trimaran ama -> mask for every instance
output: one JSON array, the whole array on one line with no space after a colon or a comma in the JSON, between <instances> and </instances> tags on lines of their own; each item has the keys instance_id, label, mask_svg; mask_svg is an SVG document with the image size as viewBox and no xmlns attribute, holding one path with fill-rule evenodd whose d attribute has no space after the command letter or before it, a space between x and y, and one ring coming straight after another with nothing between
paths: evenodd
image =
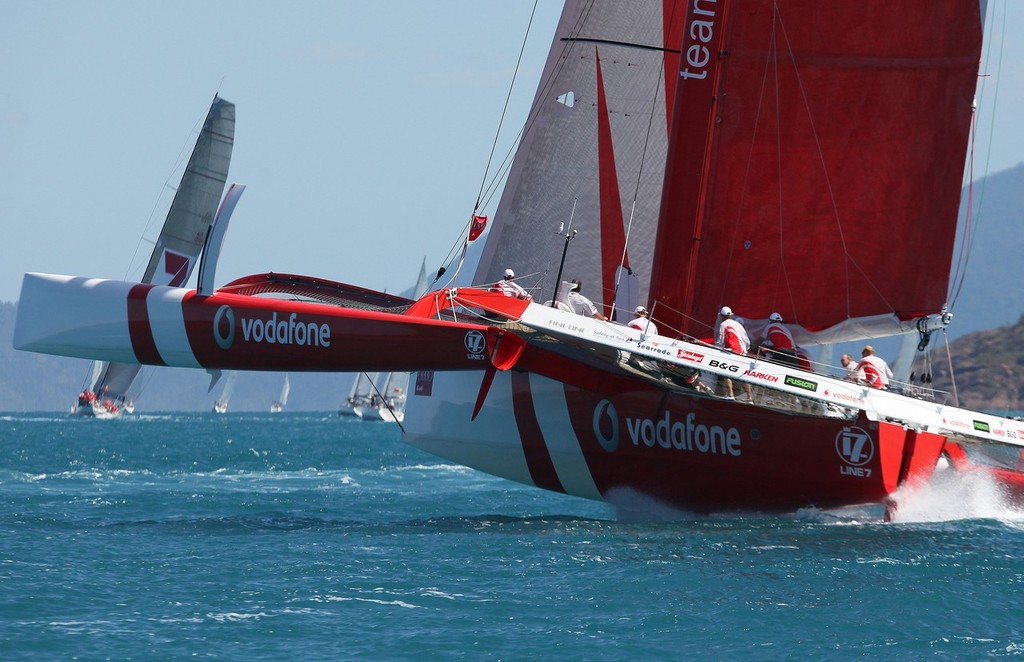
<instances>
[{"instance_id":1,"label":"trimaran ama","mask_svg":"<svg viewBox=\"0 0 1024 662\"><path fill-rule=\"evenodd\" d=\"M774 310L782 313L799 343L807 346L943 328L959 200L981 52L983 13L978 0L865 0L854 4L813 0L672 0L636 2L570 0L566 5L491 228L472 243L458 277L416 301L311 277L271 273L242 278L216 290L201 281L199 290L40 274L25 275L14 343L22 349L116 361L216 369L318 371L415 370L404 422L404 440L434 454L525 484L614 503L651 502L699 512L745 509L768 511L887 502L898 488L926 481L943 459L957 470L986 472L1020 497L1024 422L957 408L936 395L879 389L718 349L708 342L720 305L729 304L755 331ZM574 315L539 302L552 298L557 272L576 276L608 315L617 294L647 305L662 335L644 337L617 323ZM511 265L521 274L537 274L533 303L487 289ZM753 402L728 401L699 386L716 376L751 385ZM550 231L573 207L577 234L553 245Z\"/></svg>"},{"instance_id":2,"label":"trimaran ama","mask_svg":"<svg viewBox=\"0 0 1024 662\"><path fill-rule=\"evenodd\" d=\"M208 231L212 224L225 186L233 146L235 115L235 105L216 95L210 107L174 196L142 278L142 283L180 287L187 282L199 260ZM94 363L89 383L79 396L72 414L102 418L115 418L132 405L131 391L142 368L137 362L129 363L98 361Z\"/></svg>"}]
</instances>

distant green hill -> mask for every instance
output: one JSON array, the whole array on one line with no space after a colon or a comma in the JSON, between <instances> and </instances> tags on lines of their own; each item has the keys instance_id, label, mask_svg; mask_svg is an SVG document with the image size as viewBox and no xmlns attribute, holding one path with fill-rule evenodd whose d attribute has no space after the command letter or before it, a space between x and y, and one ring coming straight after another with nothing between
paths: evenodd
<instances>
[{"instance_id":1,"label":"distant green hill","mask_svg":"<svg viewBox=\"0 0 1024 662\"><path fill-rule=\"evenodd\" d=\"M949 353L954 369L955 380L951 380L945 352L937 352L932 376L934 388L949 392L953 392L954 382L960 405L969 408L996 412L1021 411L1024 401L1024 314L1015 324L969 334L949 343Z\"/></svg>"}]
</instances>

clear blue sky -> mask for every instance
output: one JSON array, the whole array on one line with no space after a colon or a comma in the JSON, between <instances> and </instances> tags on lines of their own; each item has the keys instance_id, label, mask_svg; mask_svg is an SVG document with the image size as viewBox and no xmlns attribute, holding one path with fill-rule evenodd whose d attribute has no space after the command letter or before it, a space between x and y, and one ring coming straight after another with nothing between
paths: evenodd
<instances>
[{"instance_id":1,"label":"clear blue sky","mask_svg":"<svg viewBox=\"0 0 1024 662\"><path fill-rule=\"evenodd\" d=\"M249 187L236 210L218 272L218 283L264 270L305 273L395 292L412 286L424 256L431 271L438 266L470 215L533 5L532 0L252 2L0 1L0 302L17 300L23 271L38 271L116 278L139 276L129 268L141 235L156 236L169 200L169 178L216 92L237 104L236 142L229 180ZM987 167L991 173L1024 161L1024 44L1011 38L1024 30L1024 1L1008 1L1005 49L991 50L979 114L987 135L994 106L996 135ZM541 0L501 147L506 148L525 117L562 4L554 0ZM1002 16L1005 0L990 0L990 11ZM152 248L143 243L136 268Z\"/></svg>"}]
</instances>

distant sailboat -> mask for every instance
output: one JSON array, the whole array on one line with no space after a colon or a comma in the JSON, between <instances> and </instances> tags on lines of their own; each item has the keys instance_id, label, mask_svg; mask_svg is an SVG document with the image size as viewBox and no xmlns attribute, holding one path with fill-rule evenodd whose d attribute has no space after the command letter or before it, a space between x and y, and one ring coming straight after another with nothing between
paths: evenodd
<instances>
[{"instance_id":1,"label":"distant sailboat","mask_svg":"<svg viewBox=\"0 0 1024 662\"><path fill-rule=\"evenodd\" d=\"M370 404L373 392L373 383L378 380L379 373L359 373L353 383L348 396L344 402L339 406L338 415L345 416L360 417L364 408Z\"/></svg>"},{"instance_id":2,"label":"distant sailboat","mask_svg":"<svg viewBox=\"0 0 1024 662\"><path fill-rule=\"evenodd\" d=\"M217 96L213 100L164 222L141 282L148 284L182 286L187 282L202 250L207 232L216 214L226 181L233 145L235 117L235 105ZM96 361L88 383L81 392L71 414L105 419L114 418L134 410L134 402L127 396L142 369L139 364Z\"/></svg>"},{"instance_id":3,"label":"distant sailboat","mask_svg":"<svg viewBox=\"0 0 1024 662\"><path fill-rule=\"evenodd\" d=\"M287 402L290 389L290 385L288 373L285 373L281 392L277 401L273 402L271 406L271 413L280 413L285 409Z\"/></svg>"},{"instance_id":4,"label":"distant sailboat","mask_svg":"<svg viewBox=\"0 0 1024 662\"><path fill-rule=\"evenodd\" d=\"M383 391L383 398L375 393L371 398L371 402L361 410L361 417L366 420L375 420L397 422L401 423L404 419L404 413L410 374L406 372L394 372L387 375Z\"/></svg>"},{"instance_id":5,"label":"distant sailboat","mask_svg":"<svg viewBox=\"0 0 1024 662\"><path fill-rule=\"evenodd\" d=\"M223 388L221 394L214 403L213 408L213 413L223 414L228 411L229 402L232 394L237 375L237 371L229 371Z\"/></svg>"}]
</instances>

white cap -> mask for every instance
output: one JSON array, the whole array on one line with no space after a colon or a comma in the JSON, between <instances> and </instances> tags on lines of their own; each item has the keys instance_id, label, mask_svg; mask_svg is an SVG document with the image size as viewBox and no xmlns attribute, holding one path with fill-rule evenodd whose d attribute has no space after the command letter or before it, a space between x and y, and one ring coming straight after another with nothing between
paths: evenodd
<instances>
[{"instance_id":1,"label":"white cap","mask_svg":"<svg viewBox=\"0 0 1024 662\"><path fill-rule=\"evenodd\" d=\"M646 315L648 311L645 307L641 306L637 306L635 310L635 314L637 314Z\"/></svg>"},{"instance_id":2,"label":"white cap","mask_svg":"<svg viewBox=\"0 0 1024 662\"><path fill-rule=\"evenodd\" d=\"M516 276L515 275L514 271L510 268L509 268L505 270L504 275L505 278L513 278Z\"/></svg>"},{"instance_id":3,"label":"white cap","mask_svg":"<svg viewBox=\"0 0 1024 662\"><path fill-rule=\"evenodd\" d=\"M774 312L770 315L769 320L775 322L779 322L783 321L783 317L778 313Z\"/></svg>"},{"instance_id":4,"label":"white cap","mask_svg":"<svg viewBox=\"0 0 1024 662\"><path fill-rule=\"evenodd\" d=\"M732 310L729 306L723 306L720 311L720 314L724 316L730 316L734 315Z\"/></svg>"}]
</instances>

